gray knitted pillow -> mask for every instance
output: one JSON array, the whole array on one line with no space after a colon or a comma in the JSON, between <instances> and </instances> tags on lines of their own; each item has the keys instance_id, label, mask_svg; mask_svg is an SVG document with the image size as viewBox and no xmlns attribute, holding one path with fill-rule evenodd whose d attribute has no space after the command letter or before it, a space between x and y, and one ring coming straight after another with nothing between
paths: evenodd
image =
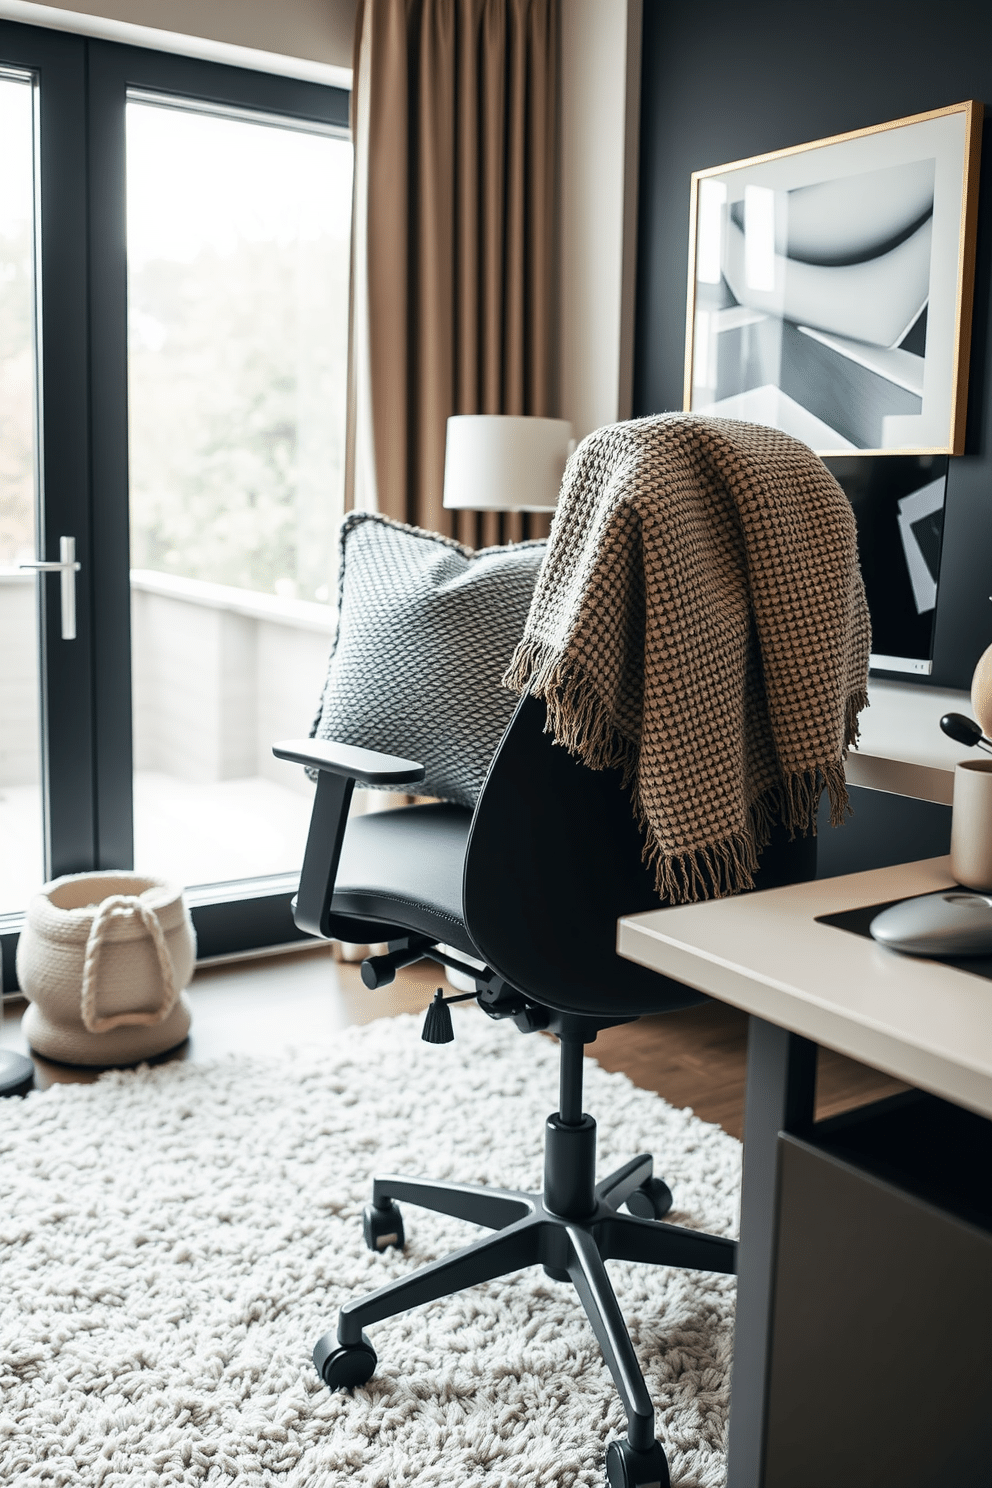
<instances>
[{"instance_id":1,"label":"gray knitted pillow","mask_svg":"<svg viewBox=\"0 0 992 1488\"><path fill-rule=\"evenodd\" d=\"M310 735L419 760L428 772L417 792L474 807L491 759L518 700L499 683L521 636L546 543L537 541L473 551L452 540L369 513L351 513L341 526L340 615L320 710Z\"/></svg>"}]
</instances>

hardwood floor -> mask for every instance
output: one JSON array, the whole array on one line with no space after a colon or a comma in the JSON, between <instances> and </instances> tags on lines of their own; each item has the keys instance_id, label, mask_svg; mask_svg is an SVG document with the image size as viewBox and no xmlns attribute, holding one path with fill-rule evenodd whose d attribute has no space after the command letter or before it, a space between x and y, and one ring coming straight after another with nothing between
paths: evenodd
<instances>
[{"instance_id":1,"label":"hardwood floor","mask_svg":"<svg viewBox=\"0 0 992 1488\"><path fill-rule=\"evenodd\" d=\"M284 954L198 968L187 994L194 1014L188 1042L163 1059L203 1061L232 1054L269 1054L292 1048L333 1048L341 1029L386 1015L419 1011L427 1005L438 983L427 963L400 971L393 986L372 994L361 984L358 966L336 964L327 945ZM89 1082L97 1078L98 1071L56 1064L34 1056L37 1086L42 1089L53 1083ZM13 1002L5 1005L0 1044L30 1053L19 1027L25 1003Z\"/></svg>"},{"instance_id":2,"label":"hardwood floor","mask_svg":"<svg viewBox=\"0 0 992 1488\"><path fill-rule=\"evenodd\" d=\"M692 1108L702 1119L717 1123L737 1138L743 1137L744 1095L746 1065L747 1015L725 1004L713 1001L681 1012L644 1018L633 1024L604 1030L588 1051L607 1070L622 1070L638 1087L654 1090L675 1106ZM821 1119L906 1089L902 1083L830 1050L821 1049L818 1057L816 1115Z\"/></svg>"},{"instance_id":3,"label":"hardwood floor","mask_svg":"<svg viewBox=\"0 0 992 1488\"><path fill-rule=\"evenodd\" d=\"M199 969L188 994L193 1008L193 1025L189 1042L167 1058L201 1061L234 1053L269 1054L287 1048L333 1048L343 1027L426 1007L439 981L439 969L427 961L399 972L393 986L371 993L361 984L358 966L335 963L327 947L320 946L298 952ZM587 1050L605 1069L624 1071L637 1086L655 1091L676 1106L689 1106L704 1120L716 1122L738 1138L742 1135L746 1047L746 1015L721 1003L712 1002L677 1013L647 1018L604 1031ZM828 1115L904 1089L897 1081L825 1049L820 1052L816 1112ZM54 1064L35 1056L36 1086L95 1080L97 1071ZM14 1001L4 1006L0 1045L29 1053L19 1027L24 1004Z\"/></svg>"}]
</instances>

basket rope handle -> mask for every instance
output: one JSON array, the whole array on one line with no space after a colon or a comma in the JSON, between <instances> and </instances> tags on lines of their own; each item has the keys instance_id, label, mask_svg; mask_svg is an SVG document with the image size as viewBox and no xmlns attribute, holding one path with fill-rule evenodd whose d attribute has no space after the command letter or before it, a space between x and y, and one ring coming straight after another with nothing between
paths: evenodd
<instances>
[{"instance_id":1,"label":"basket rope handle","mask_svg":"<svg viewBox=\"0 0 992 1488\"><path fill-rule=\"evenodd\" d=\"M81 996L81 1015L84 1026L90 1033L101 1033L125 1025L153 1025L165 1021L174 1009L179 995L174 969L157 915L138 896L121 894L107 897L98 905L87 942L84 960ZM97 1011L97 975L101 953L111 916L130 911L137 913L154 946L162 982L163 998L158 1010L129 1012L100 1016Z\"/></svg>"}]
</instances>

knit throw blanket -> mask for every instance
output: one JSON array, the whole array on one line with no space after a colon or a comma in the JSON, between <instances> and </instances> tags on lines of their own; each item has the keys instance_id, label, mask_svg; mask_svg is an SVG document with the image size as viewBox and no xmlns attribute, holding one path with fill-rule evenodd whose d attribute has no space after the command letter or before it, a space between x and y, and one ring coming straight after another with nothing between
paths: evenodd
<instances>
[{"instance_id":1,"label":"knit throw blanket","mask_svg":"<svg viewBox=\"0 0 992 1488\"><path fill-rule=\"evenodd\" d=\"M842 761L857 736L857 714L866 705L870 631L851 506L826 467L805 445L769 427L689 415L667 415L605 427L587 438L568 464L550 540L524 633L503 684L544 698L553 738L594 769L622 766L661 897L675 904L752 888L759 854L777 821L794 834L814 831L820 793L829 791L832 824L841 823L848 804Z\"/></svg>"}]
</instances>

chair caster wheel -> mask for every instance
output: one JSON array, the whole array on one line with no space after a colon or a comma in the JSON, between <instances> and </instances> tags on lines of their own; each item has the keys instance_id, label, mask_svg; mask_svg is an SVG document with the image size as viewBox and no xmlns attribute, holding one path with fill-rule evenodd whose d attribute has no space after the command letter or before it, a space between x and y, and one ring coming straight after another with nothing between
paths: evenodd
<instances>
[{"instance_id":1,"label":"chair caster wheel","mask_svg":"<svg viewBox=\"0 0 992 1488\"><path fill-rule=\"evenodd\" d=\"M381 1251L390 1247L402 1249L405 1242L404 1228L400 1209L394 1202L389 1201L382 1208L373 1204L367 1205L363 1212L363 1233L366 1246L372 1251Z\"/></svg>"},{"instance_id":2,"label":"chair caster wheel","mask_svg":"<svg viewBox=\"0 0 992 1488\"><path fill-rule=\"evenodd\" d=\"M626 1207L631 1214L639 1218L662 1220L670 1211L674 1202L672 1193L668 1185L661 1179L653 1177L646 1181L627 1198Z\"/></svg>"},{"instance_id":3,"label":"chair caster wheel","mask_svg":"<svg viewBox=\"0 0 992 1488\"><path fill-rule=\"evenodd\" d=\"M607 1451L606 1466L608 1488L670 1488L670 1479L666 1457L660 1443L655 1441L652 1448L646 1452L633 1451L626 1439L610 1442Z\"/></svg>"},{"instance_id":4,"label":"chair caster wheel","mask_svg":"<svg viewBox=\"0 0 992 1488\"><path fill-rule=\"evenodd\" d=\"M313 1352L313 1361L318 1373L326 1386L332 1391L363 1386L370 1378L376 1369L377 1357L364 1331L360 1343L351 1345L341 1345L335 1334L326 1334L318 1342Z\"/></svg>"}]
</instances>

